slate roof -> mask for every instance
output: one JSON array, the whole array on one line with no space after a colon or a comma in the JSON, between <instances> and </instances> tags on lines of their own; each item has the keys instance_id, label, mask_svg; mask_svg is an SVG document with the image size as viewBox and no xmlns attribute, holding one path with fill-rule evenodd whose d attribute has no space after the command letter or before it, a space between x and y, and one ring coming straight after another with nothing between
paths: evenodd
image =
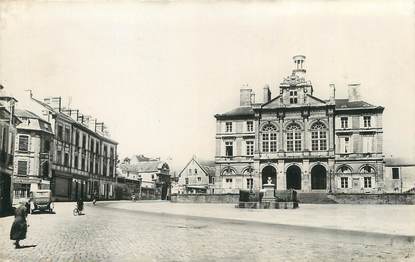
<instances>
[{"instance_id":1,"label":"slate roof","mask_svg":"<svg viewBox=\"0 0 415 262\"><path fill-rule=\"evenodd\" d=\"M16 107L15 111L15 115L18 117L24 118L41 119L39 116L34 113L27 110L17 109Z\"/></svg>"},{"instance_id":2,"label":"slate roof","mask_svg":"<svg viewBox=\"0 0 415 262\"><path fill-rule=\"evenodd\" d=\"M194 160L199 163L200 166L208 175L213 176L215 175L215 163L214 161L198 160Z\"/></svg>"},{"instance_id":3,"label":"slate roof","mask_svg":"<svg viewBox=\"0 0 415 262\"><path fill-rule=\"evenodd\" d=\"M253 107L245 106L243 107L238 107L230 111L220 114L215 115L215 117L227 117L244 116L249 116L253 117L254 116L254 112L252 108Z\"/></svg>"},{"instance_id":4,"label":"slate roof","mask_svg":"<svg viewBox=\"0 0 415 262\"><path fill-rule=\"evenodd\" d=\"M335 99L336 108L360 108L377 107L373 105L364 101L356 101L350 102L349 99Z\"/></svg>"},{"instance_id":5,"label":"slate roof","mask_svg":"<svg viewBox=\"0 0 415 262\"><path fill-rule=\"evenodd\" d=\"M179 176L184 172L192 161L195 161L200 167L207 175L214 176L216 172L214 171L216 170L215 165L215 161L209 160L200 160L193 156L192 158L179 173L178 177Z\"/></svg>"},{"instance_id":6,"label":"slate roof","mask_svg":"<svg viewBox=\"0 0 415 262\"><path fill-rule=\"evenodd\" d=\"M30 111L26 110L19 109L15 109L15 115L20 118L24 118L35 119L31 121L29 121L23 125L19 125L17 129L33 130L38 131L44 131L48 133L53 134L52 131L51 124L48 122L44 120L34 113Z\"/></svg>"},{"instance_id":7,"label":"slate roof","mask_svg":"<svg viewBox=\"0 0 415 262\"><path fill-rule=\"evenodd\" d=\"M389 157L389 158L384 158L385 166L415 166L415 160L406 158L399 158Z\"/></svg>"}]
</instances>

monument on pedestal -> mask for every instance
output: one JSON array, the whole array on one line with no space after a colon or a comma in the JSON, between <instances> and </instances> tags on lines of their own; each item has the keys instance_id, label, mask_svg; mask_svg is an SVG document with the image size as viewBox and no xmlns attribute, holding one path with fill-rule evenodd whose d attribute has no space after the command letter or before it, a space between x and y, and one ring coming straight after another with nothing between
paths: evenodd
<instances>
[{"instance_id":1,"label":"monument on pedestal","mask_svg":"<svg viewBox=\"0 0 415 262\"><path fill-rule=\"evenodd\" d=\"M275 193L275 186L272 182L272 181L271 177L268 177L267 182L267 184L263 184L263 188L264 194L261 202L263 203L267 202L271 204L268 205L272 205L276 200Z\"/></svg>"}]
</instances>

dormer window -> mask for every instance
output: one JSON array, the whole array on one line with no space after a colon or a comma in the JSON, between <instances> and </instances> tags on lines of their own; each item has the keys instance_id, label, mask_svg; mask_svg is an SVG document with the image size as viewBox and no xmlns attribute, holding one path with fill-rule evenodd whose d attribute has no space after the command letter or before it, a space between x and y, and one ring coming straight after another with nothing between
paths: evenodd
<instances>
[{"instance_id":1,"label":"dormer window","mask_svg":"<svg viewBox=\"0 0 415 262\"><path fill-rule=\"evenodd\" d=\"M371 117L369 116L365 116L363 117L364 121L364 127L366 128L371 127Z\"/></svg>"},{"instance_id":2,"label":"dormer window","mask_svg":"<svg viewBox=\"0 0 415 262\"><path fill-rule=\"evenodd\" d=\"M290 91L290 104L297 104L298 100L297 95L297 91Z\"/></svg>"},{"instance_id":3,"label":"dormer window","mask_svg":"<svg viewBox=\"0 0 415 262\"><path fill-rule=\"evenodd\" d=\"M228 133L232 132L232 122L226 122L226 132Z\"/></svg>"}]
</instances>

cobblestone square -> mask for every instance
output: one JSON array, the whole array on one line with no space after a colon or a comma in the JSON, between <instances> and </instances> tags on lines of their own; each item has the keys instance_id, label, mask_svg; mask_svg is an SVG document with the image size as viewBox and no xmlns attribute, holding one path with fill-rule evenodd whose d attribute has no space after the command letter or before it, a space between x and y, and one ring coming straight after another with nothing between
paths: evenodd
<instances>
[{"instance_id":1,"label":"cobblestone square","mask_svg":"<svg viewBox=\"0 0 415 262\"><path fill-rule=\"evenodd\" d=\"M29 215L28 220L30 226L28 230L28 238L21 243L25 245L37 245L21 249L15 249L9 239L9 232L13 217L0 218L0 247L0 261L411 261L415 260L413 239L383 234L363 234L326 230L314 230L310 228L268 224L249 221L228 220L220 218L198 217L172 214L160 212L156 213L144 212L135 208L143 203L123 202L99 202L96 207L87 202L84 216L72 216L73 203L56 203L56 214L45 213ZM146 205L153 205L150 201Z\"/></svg>"}]
</instances>

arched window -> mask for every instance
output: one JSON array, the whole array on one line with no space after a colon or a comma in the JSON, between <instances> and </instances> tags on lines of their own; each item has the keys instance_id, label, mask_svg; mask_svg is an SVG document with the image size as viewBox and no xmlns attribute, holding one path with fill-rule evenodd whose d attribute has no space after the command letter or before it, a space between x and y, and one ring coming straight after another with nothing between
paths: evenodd
<instances>
[{"instance_id":1,"label":"arched window","mask_svg":"<svg viewBox=\"0 0 415 262\"><path fill-rule=\"evenodd\" d=\"M375 173L376 172L374 168L368 165L365 165L365 166L361 168L360 173L369 173L367 174L371 173Z\"/></svg>"},{"instance_id":2,"label":"arched window","mask_svg":"<svg viewBox=\"0 0 415 262\"><path fill-rule=\"evenodd\" d=\"M276 152L277 150L277 130L275 126L271 124L268 124L264 126L262 130L262 151L265 152Z\"/></svg>"},{"instance_id":3,"label":"arched window","mask_svg":"<svg viewBox=\"0 0 415 262\"><path fill-rule=\"evenodd\" d=\"M346 173L351 173L352 171L350 167L343 165L344 166L339 167L337 171L337 173L348 174Z\"/></svg>"},{"instance_id":4,"label":"arched window","mask_svg":"<svg viewBox=\"0 0 415 262\"><path fill-rule=\"evenodd\" d=\"M301 134L301 128L298 124L292 123L294 124L290 124L287 128L287 150L288 152L301 151L301 139L302 141Z\"/></svg>"},{"instance_id":5,"label":"arched window","mask_svg":"<svg viewBox=\"0 0 415 262\"><path fill-rule=\"evenodd\" d=\"M224 168L222 172L222 175L226 176L227 175L234 175L236 174L234 169L229 166L228 166Z\"/></svg>"},{"instance_id":6,"label":"arched window","mask_svg":"<svg viewBox=\"0 0 415 262\"><path fill-rule=\"evenodd\" d=\"M323 123L319 122L315 122L311 127L311 137L312 147L312 151L322 151L327 150L327 134L326 127Z\"/></svg>"}]
</instances>

